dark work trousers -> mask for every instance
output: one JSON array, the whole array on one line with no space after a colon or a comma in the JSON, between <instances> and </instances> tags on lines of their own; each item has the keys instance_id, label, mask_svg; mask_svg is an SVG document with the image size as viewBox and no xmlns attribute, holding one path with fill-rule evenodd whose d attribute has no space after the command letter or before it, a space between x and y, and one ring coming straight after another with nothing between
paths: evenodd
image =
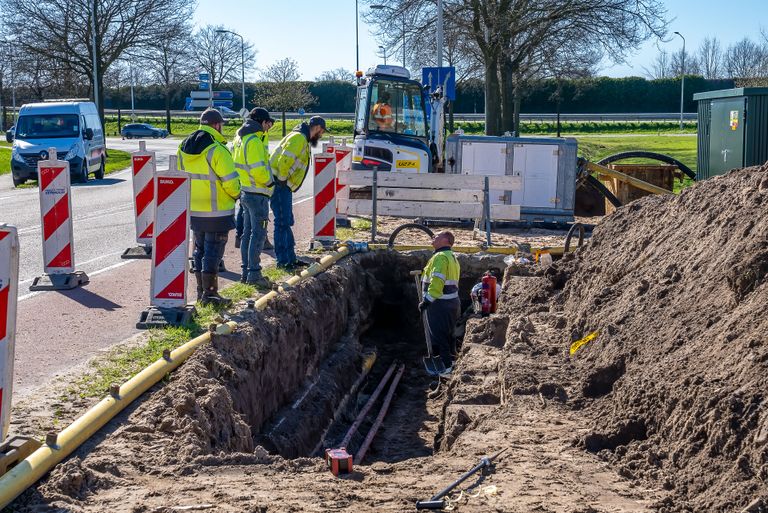
<instances>
[{"instance_id":1,"label":"dark work trousers","mask_svg":"<svg viewBox=\"0 0 768 513\"><path fill-rule=\"evenodd\" d=\"M432 302L426 311L427 325L430 338L434 352L439 354L442 361L446 368L452 367L452 350L455 346L454 335L454 330L460 316L461 310L461 305L459 297L452 299L438 299Z\"/></svg>"},{"instance_id":2,"label":"dark work trousers","mask_svg":"<svg viewBox=\"0 0 768 513\"><path fill-rule=\"evenodd\" d=\"M241 242L242 276L248 280L254 281L262 278L260 260L260 256L267 234L266 230L269 212L269 198L263 195L243 192L240 199L241 209L244 214L244 229Z\"/></svg>"},{"instance_id":3,"label":"dark work trousers","mask_svg":"<svg viewBox=\"0 0 768 513\"><path fill-rule=\"evenodd\" d=\"M193 260L194 270L206 273L218 273L219 263L223 257L228 236L228 232L213 232L193 231L194 241Z\"/></svg>"},{"instance_id":4,"label":"dark work trousers","mask_svg":"<svg viewBox=\"0 0 768 513\"><path fill-rule=\"evenodd\" d=\"M242 200L238 201L238 207L236 213L236 237L242 237L244 229L244 216Z\"/></svg>"},{"instance_id":5,"label":"dark work trousers","mask_svg":"<svg viewBox=\"0 0 768 513\"><path fill-rule=\"evenodd\" d=\"M271 208L274 214L274 235L273 242L275 254L278 266L291 266L296 262L297 258L295 252L295 243L293 233L291 228L294 224L294 218L292 208L292 192L288 186L278 182L275 186L270 202Z\"/></svg>"}]
</instances>

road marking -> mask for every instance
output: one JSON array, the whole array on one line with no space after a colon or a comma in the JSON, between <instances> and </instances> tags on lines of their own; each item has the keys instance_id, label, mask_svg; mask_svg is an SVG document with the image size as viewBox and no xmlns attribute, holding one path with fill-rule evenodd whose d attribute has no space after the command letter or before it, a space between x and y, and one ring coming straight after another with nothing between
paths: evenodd
<instances>
[{"instance_id":1,"label":"road marking","mask_svg":"<svg viewBox=\"0 0 768 513\"><path fill-rule=\"evenodd\" d=\"M138 260L125 260L107 267L88 273L89 278L118 268L137 261ZM19 297L18 302L25 300L43 293L45 291L35 291L37 292L32 292ZM20 282L20 288L25 282ZM27 284L33 280L26 280Z\"/></svg>"},{"instance_id":2,"label":"road marking","mask_svg":"<svg viewBox=\"0 0 768 513\"><path fill-rule=\"evenodd\" d=\"M74 222L80 222L98 218L104 216L123 213L131 210L134 206L130 205L124 205L86 214L79 217L74 217ZM18 234L26 234L40 231L42 225L35 225L18 230Z\"/></svg>"},{"instance_id":3,"label":"road marking","mask_svg":"<svg viewBox=\"0 0 768 513\"><path fill-rule=\"evenodd\" d=\"M294 206L305 202L310 200L313 199L313 196L308 196L310 197L304 198L293 203L291 204L294 205Z\"/></svg>"}]
</instances>

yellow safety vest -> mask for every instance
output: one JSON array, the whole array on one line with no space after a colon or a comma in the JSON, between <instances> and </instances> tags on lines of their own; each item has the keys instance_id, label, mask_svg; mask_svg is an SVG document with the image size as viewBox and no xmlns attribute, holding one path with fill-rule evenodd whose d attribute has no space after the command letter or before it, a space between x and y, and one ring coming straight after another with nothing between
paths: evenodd
<instances>
[{"instance_id":1,"label":"yellow safety vest","mask_svg":"<svg viewBox=\"0 0 768 513\"><path fill-rule=\"evenodd\" d=\"M197 130L207 132L213 139L213 143L204 148L200 153L194 154L185 153L182 149L184 141L180 146L177 152L177 168L191 175L190 215L197 217L218 217L234 214L236 200L239 196L241 185L231 154L225 145L225 140L219 132L209 126L201 125Z\"/></svg>"},{"instance_id":2,"label":"yellow safety vest","mask_svg":"<svg viewBox=\"0 0 768 513\"><path fill-rule=\"evenodd\" d=\"M235 166L239 175L241 186L241 191L251 193L259 194L270 197L274 188L274 182L268 159L269 155L265 132L254 132L246 135L242 138L238 135L233 142L233 155Z\"/></svg>"},{"instance_id":3,"label":"yellow safety vest","mask_svg":"<svg viewBox=\"0 0 768 513\"><path fill-rule=\"evenodd\" d=\"M422 285L425 299L430 300L444 300L458 298L458 282L460 275L460 265L454 253L449 249L441 249L434 253L423 270L422 277Z\"/></svg>"},{"instance_id":4,"label":"yellow safety vest","mask_svg":"<svg viewBox=\"0 0 768 513\"><path fill-rule=\"evenodd\" d=\"M294 193L300 188L306 176L308 168L311 153L309 143L304 135L300 132L294 131L281 140L278 146L272 153L270 159L270 166L275 178L282 182L286 182L289 187Z\"/></svg>"}]
</instances>

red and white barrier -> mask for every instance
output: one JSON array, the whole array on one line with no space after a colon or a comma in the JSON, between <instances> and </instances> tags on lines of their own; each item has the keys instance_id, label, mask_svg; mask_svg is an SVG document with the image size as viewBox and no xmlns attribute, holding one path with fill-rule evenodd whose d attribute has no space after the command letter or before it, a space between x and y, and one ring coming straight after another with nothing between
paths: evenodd
<instances>
[{"instance_id":1,"label":"red and white barrier","mask_svg":"<svg viewBox=\"0 0 768 513\"><path fill-rule=\"evenodd\" d=\"M43 260L44 274L34 280L30 290L52 290L71 289L88 282L88 278L84 273L75 271L74 258L70 173L69 162L57 160L56 148L50 148L48 152L49 158L38 162L38 176L43 246Z\"/></svg>"},{"instance_id":2,"label":"red and white barrier","mask_svg":"<svg viewBox=\"0 0 768 513\"><path fill-rule=\"evenodd\" d=\"M351 171L352 159L352 152L353 148L346 145L346 140L342 139L342 144L334 147L336 160L337 183L336 188L336 192L337 200L348 200L350 192L348 185L342 185L338 183L338 173L342 171ZM338 226L349 225L347 213L339 212L337 207L336 217Z\"/></svg>"},{"instance_id":3,"label":"red and white barrier","mask_svg":"<svg viewBox=\"0 0 768 513\"><path fill-rule=\"evenodd\" d=\"M19 246L17 231L15 227L0 223L0 442L4 441L7 435L10 421L15 347L16 316L18 292Z\"/></svg>"},{"instance_id":4,"label":"red and white barrier","mask_svg":"<svg viewBox=\"0 0 768 513\"><path fill-rule=\"evenodd\" d=\"M154 186L156 193L156 203L154 213L154 224L151 281L150 307L142 313L136 328L143 329L187 322L194 310L187 306L187 294L190 216L189 212L190 196L190 181L187 173L176 171L176 156L169 156L169 170L155 173Z\"/></svg>"},{"instance_id":5,"label":"red and white barrier","mask_svg":"<svg viewBox=\"0 0 768 513\"><path fill-rule=\"evenodd\" d=\"M317 242L321 245L332 244L335 240L336 188L336 163L335 154L329 153L322 153L313 156L314 188L314 220L313 243Z\"/></svg>"},{"instance_id":6,"label":"red and white barrier","mask_svg":"<svg viewBox=\"0 0 768 513\"><path fill-rule=\"evenodd\" d=\"M136 237L136 241L140 246L128 249L123 253L122 258L150 258L153 234L154 208L154 177L156 170L155 152L146 151L146 143L142 140L139 144L139 150L132 153L132 176Z\"/></svg>"}]
</instances>

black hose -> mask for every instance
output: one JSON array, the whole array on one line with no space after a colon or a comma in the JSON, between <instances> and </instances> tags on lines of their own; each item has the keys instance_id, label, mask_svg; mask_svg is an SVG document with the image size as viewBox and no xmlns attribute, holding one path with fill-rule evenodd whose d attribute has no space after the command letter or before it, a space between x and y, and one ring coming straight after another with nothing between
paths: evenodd
<instances>
[{"instance_id":1,"label":"black hose","mask_svg":"<svg viewBox=\"0 0 768 513\"><path fill-rule=\"evenodd\" d=\"M658 153L645 151L627 151L606 157L598 162L597 164L605 166L608 164L621 160L632 158L645 158L660 161L677 167L685 174L695 181L697 175L687 166L678 160L670 156Z\"/></svg>"},{"instance_id":2,"label":"black hose","mask_svg":"<svg viewBox=\"0 0 768 513\"><path fill-rule=\"evenodd\" d=\"M601 193L605 197L606 197L613 206L617 208L621 207L622 205L621 201L599 180L595 177L591 175L587 175L586 180L586 184L590 186L594 189Z\"/></svg>"},{"instance_id":3,"label":"black hose","mask_svg":"<svg viewBox=\"0 0 768 513\"><path fill-rule=\"evenodd\" d=\"M389 238L388 243L388 248L392 249L394 246L395 240L397 236L401 231L409 229L415 229L420 230L426 233L430 238L434 238L434 233L427 226L417 223L407 223L397 227L392 233Z\"/></svg>"},{"instance_id":4,"label":"black hose","mask_svg":"<svg viewBox=\"0 0 768 513\"><path fill-rule=\"evenodd\" d=\"M567 254L569 252L571 240L577 228L579 232L578 246L577 247L581 248L584 242L585 232L585 226L581 223L574 223L569 230L566 236L564 246L564 254Z\"/></svg>"}]
</instances>

